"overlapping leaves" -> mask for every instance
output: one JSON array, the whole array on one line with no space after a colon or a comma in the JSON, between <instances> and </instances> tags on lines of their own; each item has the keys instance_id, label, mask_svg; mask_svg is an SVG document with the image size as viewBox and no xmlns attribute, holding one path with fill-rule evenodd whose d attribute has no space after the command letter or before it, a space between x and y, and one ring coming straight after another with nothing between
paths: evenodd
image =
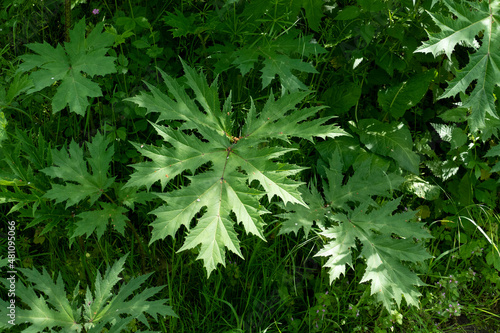
<instances>
[{"instance_id":1,"label":"overlapping leaves","mask_svg":"<svg viewBox=\"0 0 500 333\"><path fill-rule=\"evenodd\" d=\"M420 262L430 257L423 246L416 239L430 238L429 233L422 229L421 224L410 221L415 217L415 212L409 211L394 213L398 208L401 198L389 201L381 205L375 201L374 197L391 197L393 193L404 181L402 177L388 172L387 167L379 165L372 159L367 159L358 165L354 174L346 182L342 173L343 165L340 155L336 150L329 162L329 167L325 168L326 179L323 183L324 197L313 187L310 192L304 188L306 203L315 205L310 212L294 205L288 208L288 212L282 215L285 219L281 233L296 232L302 227L307 235L314 222L323 230L320 234L328 239L327 244L315 255L329 258L324 266L329 268L330 283L344 274L347 265L354 269L353 250L360 249L360 256L366 260L366 270L360 282L371 282L371 294L378 298L389 311L394 300L399 307L403 296L408 304L417 305L420 294L415 287L423 284L416 274L408 269L402 262Z\"/></svg>"},{"instance_id":2,"label":"overlapping leaves","mask_svg":"<svg viewBox=\"0 0 500 333\"><path fill-rule=\"evenodd\" d=\"M99 133L94 137L92 143L86 143L90 152L90 156L87 160L92 169L92 174L88 172L87 164L84 159L84 153L82 148L74 141L70 142L69 149L62 148L61 150L53 149L52 152L53 166L40 170L52 178L60 178L67 182L63 185L53 184L51 190L47 191L45 198L53 199L58 203L66 201L66 208L74 205L86 198L90 196L90 202L94 203L113 182L115 177L108 178L107 174L113 154L114 150L112 146L108 147L109 144L103 135Z\"/></svg>"},{"instance_id":3,"label":"overlapping leaves","mask_svg":"<svg viewBox=\"0 0 500 333\"><path fill-rule=\"evenodd\" d=\"M469 63L457 73L456 77L449 83L441 98L453 97L459 93L468 94L462 99L463 107L470 109L471 113L469 119L472 131L485 130L487 119L499 119L495 104L494 87L500 84L500 31L499 20L500 0L474 2L445 0L444 3L454 17L443 16L437 13L429 13L436 24L442 30L437 33L429 33L429 40L419 47L416 52L431 53L435 56L444 53L451 59L451 55L456 45L460 43L478 50L470 55ZM475 80L475 86L470 94L467 90ZM480 42L475 37L481 34L483 36Z\"/></svg>"},{"instance_id":4,"label":"overlapping leaves","mask_svg":"<svg viewBox=\"0 0 500 333\"><path fill-rule=\"evenodd\" d=\"M277 78L283 89L292 92L308 89L301 79L307 73L317 73L316 69L306 58L328 52L316 42L312 35L305 36L300 30L292 27L300 21L297 17L303 7L306 18L312 29L318 31L323 13L322 0L300 0L271 2L267 0L260 0L247 3L241 2L237 5L233 2L227 2L222 8L207 15L207 21L201 19L206 17L197 13L186 16L178 10L164 17L165 24L170 27L174 37L185 37L192 34L202 38L205 33L211 39L224 42L208 48L207 52L211 53L209 58L218 60L214 67L216 72L220 73L236 66L244 77L252 70L259 69L263 89L267 87ZM239 36L239 29L246 32Z\"/></svg>"},{"instance_id":5,"label":"overlapping leaves","mask_svg":"<svg viewBox=\"0 0 500 333\"><path fill-rule=\"evenodd\" d=\"M64 179L64 185L52 183L52 188L45 193L44 198L55 200L55 204L66 202L66 208L76 205L88 198L91 205L95 205L93 210L83 212L76 215L79 219L71 237L87 234L87 237L95 231L99 239L106 229L107 224L111 221L117 231L123 234L126 218L123 214L128 210L114 203L96 202L113 185L115 177L108 178L108 172L114 151L113 147L102 134L98 133L91 143L87 143L88 150L90 156L84 159L84 151L74 140L70 143L68 148L55 149L51 151L54 165L40 170L50 177ZM91 168L91 173L88 169L89 164Z\"/></svg>"},{"instance_id":6,"label":"overlapping leaves","mask_svg":"<svg viewBox=\"0 0 500 333\"><path fill-rule=\"evenodd\" d=\"M49 273L44 268L41 273L35 269L20 269L25 276L27 281L33 283L33 288L21 283L16 284L16 295L26 306L17 305L16 316L16 323L29 323L28 327L21 332L26 333L42 332L49 328L53 332L102 332L106 326L112 325L114 332L121 332L133 319L137 319L149 327L148 322L144 314L146 313L156 319L158 315L163 316L177 316L171 308L165 304L165 300L148 301L164 287L147 288L131 297L136 290L144 283L151 273L136 278L132 278L128 283L121 286L117 294L113 296L113 289L120 280L119 275L123 268L127 255L125 255L111 267L107 269L103 277L98 271L92 292L87 286L83 308L79 294L79 284L75 289L72 297L68 299L62 278L59 274L55 283ZM38 296L34 291L36 290L44 294L46 296Z\"/></svg>"},{"instance_id":7,"label":"overlapping leaves","mask_svg":"<svg viewBox=\"0 0 500 333\"><path fill-rule=\"evenodd\" d=\"M261 72L262 85L264 89L278 76L284 89L291 92L307 89L306 84L305 86L293 72L317 73L317 71L311 63L292 58L288 56L299 51L302 58L327 52L320 46L313 40L312 36L298 36L297 32L293 31L276 41L263 39L256 42L256 47L245 47L233 53L235 58L233 62L240 70L243 76L249 72L258 62L260 58L264 58L263 65Z\"/></svg>"},{"instance_id":8,"label":"overlapping leaves","mask_svg":"<svg viewBox=\"0 0 500 333\"><path fill-rule=\"evenodd\" d=\"M167 203L152 212L158 217L153 223L152 242L169 236L173 237L182 225L189 231L180 251L200 247L198 259L202 259L209 276L219 263L225 264L225 248L242 257L234 223L241 223L247 232L264 239L262 214L268 213L260 204L260 199L267 194L268 201L276 196L285 203L305 204L297 188L301 183L290 178L304 168L295 165L276 162L277 159L293 149L273 143L278 142L286 144L291 136L311 140L315 137L334 137L346 134L334 125L326 124L329 118L308 119L316 117L320 107L297 109L296 105L307 96L308 92L288 94L277 100L270 96L260 112L252 101L243 126L236 122L234 116L238 111L233 110L230 95L221 105L218 95L217 81L209 85L205 77L183 63L187 85L194 94L194 100L176 80L160 71L168 89L168 96L155 87L148 84L151 94L144 93L128 100L159 114L158 122L178 120L184 122L179 128L151 124L167 144L159 147L149 145L135 144L136 148L146 157L152 160L132 165L135 170L127 186L145 186L149 188L159 181L163 190L174 177L181 175L189 184L173 191L157 194ZM194 228L189 227L195 217L199 217Z\"/></svg>"},{"instance_id":9,"label":"overlapping leaves","mask_svg":"<svg viewBox=\"0 0 500 333\"><path fill-rule=\"evenodd\" d=\"M409 171L415 174L419 174L419 169L420 157L413 150L413 142L410 130L404 123L400 122L384 123L375 119L362 119L357 123L357 127L353 127L359 134L360 140L370 151L383 156L387 156L395 160L401 168Z\"/></svg>"}]
</instances>

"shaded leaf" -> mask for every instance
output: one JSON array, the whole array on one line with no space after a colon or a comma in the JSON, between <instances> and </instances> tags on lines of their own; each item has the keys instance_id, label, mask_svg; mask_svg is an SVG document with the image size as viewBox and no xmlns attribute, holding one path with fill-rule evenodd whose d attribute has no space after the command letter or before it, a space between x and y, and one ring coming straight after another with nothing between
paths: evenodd
<instances>
[{"instance_id":1,"label":"shaded leaf","mask_svg":"<svg viewBox=\"0 0 500 333\"><path fill-rule=\"evenodd\" d=\"M359 121L358 126L361 142L370 150L375 153L385 156L389 156L399 163L400 167L409 171L415 174L419 174L419 168L420 158L413 150L413 144L411 134L408 128L402 123L398 123L394 122L389 124L373 119L363 119Z\"/></svg>"},{"instance_id":2,"label":"shaded leaf","mask_svg":"<svg viewBox=\"0 0 500 333\"><path fill-rule=\"evenodd\" d=\"M25 283L16 283L16 294L25 305L17 307L16 314L17 321L31 324L21 332L28 333L42 332L46 329L57 330L63 332L81 332L84 327L86 332L93 333L101 332L105 325L112 324L114 330L136 318L149 328L144 312L156 319L157 315L178 317L170 307L164 304L165 300L147 301L164 287L147 288L141 292L136 291L143 284L150 274L131 279L128 283L121 286L117 294L113 294L116 284L122 279L118 277L123 268L127 255L125 255L110 268L108 267L103 277L97 271L93 294L88 287L82 308L78 295L78 285L73 294L72 301L68 301L68 297L65 290L64 283L59 273L55 284L50 274L43 267L42 274L35 269L18 269L24 274L27 282L31 282L32 287L28 287ZM42 296L37 296L35 290L39 291Z\"/></svg>"},{"instance_id":3,"label":"shaded leaf","mask_svg":"<svg viewBox=\"0 0 500 333\"><path fill-rule=\"evenodd\" d=\"M396 119L402 117L407 110L415 106L424 96L428 89L430 83L434 76L435 70L430 70L423 73L415 75L408 80L384 90L379 90L378 95L378 102L384 111L392 114Z\"/></svg>"},{"instance_id":4,"label":"shaded leaf","mask_svg":"<svg viewBox=\"0 0 500 333\"><path fill-rule=\"evenodd\" d=\"M327 239L326 244L315 256L328 257L324 267L329 268L330 283L345 273L347 265L353 268L353 250L361 246L360 256L365 259L367 265L361 282L371 282L371 292L389 311L394 301L399 307L403 296L408 304L417 305L420 294L415 287L423 284L416 274L408 269L403 262L419 262L431 257L422 245L414 240L430 238L430 234L422 228L422 224L412 221L416 214L412 211L405 211L401 213L395 213L401 201L401 197L380 205L373 199L384 197L390 198L403 181L401 177L387 172L387 166L381 168L375 159L367 159L357 166L353 175L344 181L342 157L339 150L335 150L332 154L325 172L326 177L323 184L326 206L322 206L323 198L316 191L304 196L306 203L316 206L314 211L308 213L304 208L295 206L287 207L288 212L280 216L287 219L283 224L280 233L297 232L302 227L305 231L309 230L315 221L322 230L321 235Z\"/></svg>"},{"instance_id":5,"label":"shaded leaf","mask_svg":"<svg viewBox=\"0 0 500 333\"><path fill-rule=\"evenodd\" d=\"M105 232L109 221L120 234L124 235L125 222L128 218L123 214L129 211L125 208L116 206L117 205L102 202L99 204L103 210L97 210L82 212L76 216L81 219L76 223L77 227L73 233L72 237L77 237L86 234L88 238L95 231L99 240Z\"/></svg>"},{"instance_id":6,"label":"shaded leaf","mask_svg":"<svg viewBox=\"0 0 500 333\"><path fill-rule=\"evenodd\" d=\"M51 151L54 165L40 170L52 178L60 178L66 181L66 185L52 184L52 188L43 196L47 198L53 199L58 203L66 201L66 207L73 206L88 197L93 204L113 182L115 178L108 178L107 174L114 151L113 146L107 146L109 145L104 136L99 133L93 139L92 143L87 143L90 152L90 156L87 160L92 168L92 174L89 173L87 165L83 157L83 149L79 147L77 143L73 141L69 144L69 149L62 148L61 150L54 149Z\"/></svg>"}]
</instances>

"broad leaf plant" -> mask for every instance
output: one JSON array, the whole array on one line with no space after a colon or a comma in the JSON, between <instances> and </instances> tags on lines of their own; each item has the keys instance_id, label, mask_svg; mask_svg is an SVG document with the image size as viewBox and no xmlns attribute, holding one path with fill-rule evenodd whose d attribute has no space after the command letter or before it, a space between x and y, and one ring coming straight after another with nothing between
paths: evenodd
<instances>
[{"instance_id":1,"label":"broad leaf plant","mask_svg":"<svg viewBox=\"0 0 500 333\"><path fill-rule=\"evenodd\" d=\"M322 107L297 107L310 92L287 94L276 100L271 94L259 112L253 100L242 124L236 121L238 111L233 108L230 96L220 103L217 79L209 85L205 76L183 63L185 88L179 81L159 70L168 88L168 95L153 85L146 83L152 93L143 93L129 100L151 112L159 114L157 121L151 124L165 142L161 147L134 143L135 147L150 160L132 165L135 170L126 186L151 188L153 184L159 183L163 191L169 182L179 176L186 178L186 184L177 189L155 194L166 202L152 213L158 217L152 224L153 228L151 243L169 236L174 237L182 225L188 232L180 251L196 248L201 245L197 259L202 259L209 277L218 264L225 264L226 249L242 257L238 237L234 227L235 223L241 223L246 231L264 240L262 215L269 212L261 205L261 198L265 195L270 202L275 196L284 202L306 206L297 187L302 183L291 178L305 168L277 161L281 156L293 150L289 144L292 137L301 138L313 141L313 137L332 138L346 134L343 130L330 123L330 118L320 118L316 116ZM196 220L194 227L190 225Z\"/></svg>"},{"instance_id":2,"label":"broad leaf plant","mask_svg":"<svg viewBox=\"0 0 500 333\"><path fill-rule=\"evenodd\" d=\"M26 46L38 54L25 54L19 58L24 61L18 68L18 72L27 72L33 70L29 76L34 86L26 92L30 94L51 86L56 86L57 90L52 99L52 112L56 113L69 106L70 111L83 116L90 104L88 98L102 96L102 91L99 85L89 78L99 75L105 75L117 72L114 64L115 58L105 55L114 42L114 37L106 32L102 32L104 24L100 22L86 37L86 28L85 19L81 19L70 32L70 41L64 43L64 47L60 44L54 47L47 43L31 43Z\"/></svg>"},{"instance_id":3,"label":"broad leaf plant","mask_svg":"<svg viewBox=\"0 0 500 333\"><path fill-rule=\"evenodd\" d=\"M71 295L67 295L61 275L59 274L55 282L50 274L43 268L41 273L36 269L19 269L24 275L31 286L25 282L16 284L16 295L22 301L23 305L17 304L16 322L28 324L22 333L35 333L44 331L48 329L52 332L74 332L99 333L111 326L113 332L120 332L127 329L127 325L133 320L137 319L149 328L149 324L145 313L156 319L160 316L177 316L170 306L166 305L164 300L148 300L159 292L164 286L147 288L142 291L137 291L148 278L151 273L134 278L117 288L127 255L125 255L110 268L108 267L102 277L98 270L92 290L87 286L84 297L80 296L80 284L78 283ZM2 301L2 307L8 305ZM1 314L5 317L6 315L3 310Z\"/></svg>"},{"instance_id":4,"label":"broad leaf plant","mask_svg":"<svg viewBox=\"0 0 500 333\"><path fill-rule=\"evenodd\" d=\"M399 307L403 296L408 304L418 306L418 297L421 295L415 287L424 285L417 275L406 266L404 262L412 263L421 262L431 257L419 240L431 237L422 224L415 221L416 212L408 211L396 213L401 202L401 197L393 199L394 191L404 183L404 178L388 170L389 164L382 164L372 156L354 165L355 173L350 177L345 177L343 171L344 164L340 152L336 149L329 159L328 164L321 167L323 175L323 195L313 186L309 189L305 187L300 188L307 202L311 207L311 212L296 204L289 206L287 212L280 216L285 219L280 233L297 233L302 229L307 237L315 222L321 229L320 234L327 244L315 255L328 258L324 267L329 269L330 283L346 273L346 265L354 269L357 258L355 252L365 261L366 266L364 274L360 282L371 282L371 293L390 311L394 300ZM380 198L392 199L381 203Z\"/></svg>"},{"instance_id":5,"label":"broad leaf plant","mask_svg":"<svg viewBox=\"0 0 500 333\"><path fill-rule=\"evenodd\" d=\"M435 56L444 54L451 60L451 56L457 44L472 48L475 52L471 53L469 63L463 68L457 70L456 77L448 82L448 86L440 98L446 98L455 96L460 93L463 108L470 110L468 121L473 132L486 129L486 124L494 120L497 126L499 118L496 108L496 100L494 92L495 87L500 85L500 51L500 30L499 21L500 1L496 0L475 2L467 1L458 1L444 0L445 6L449 9L450 15L446 16L439 13L428 12L441 32L428 32L429 40L423 43L415 52L431 53ZM468 89L475 80L475 85L470 93ZM483 36L479 40L477 36Z\"/></svg>"}]
</instances>

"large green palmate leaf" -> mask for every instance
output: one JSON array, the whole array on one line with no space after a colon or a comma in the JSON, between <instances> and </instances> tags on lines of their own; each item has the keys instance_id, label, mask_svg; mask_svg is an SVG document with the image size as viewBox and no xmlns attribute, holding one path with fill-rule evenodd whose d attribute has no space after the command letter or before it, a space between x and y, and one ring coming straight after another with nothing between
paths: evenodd
<instances>
[{"instance_id":1,"label":"large green palmate leaf","mask_svg":"<svg viewBox=\"0 0 500 333\"><path fill-rule=\"evenodd\" d=\"M370 204L362 203L354 209L350 209L345 213L338 213L327 216L333 221L338 224L327 229L320 234L331 240L315 255L328 257L328 262L323 266L330 268L330 282L332 282L345 272L346 265L353 267L351 252L357 245L357 240L361 243L362 247L360 256L366 259L367 266L361 282L371 281L371 292L389 311L394 300L399 307L403 295L408 304L418 306L418 298L421 294L413 287L424 285L417 275L402 264L402 261L409 262L417 262L425 260L431 257L422 245L414 239L430 238L430 234L423 230L420 224L409 222L415 216L415 212L410 211L392 215L400 202L400 197L378 208L369 209Z\"/></svg>"},{"instance_id":2,"label":"large green palmate leaf","mask_svg":"<svg viewBox=\"0 0 500 333\"><path fill-rule=\"evenodd\" d=\"M304 195L308 204L316 205L310 213L294 204L287 208L288 212L280 216L286 219L279 233L298 232L302 227L307 234L315 222L323 230L319 233L328 240L326 244L316 255L328 258L324 267L329 267L330 283L346 272L346 265L355 268L352 251L361 245L360 257L366 259L366 269L360 282L371 282L371 293L390 311L393 301L399 306L403 296L408 304L417 305L420 294L415 287L423 285L422 281L402 262L419 262L431 257L417 240L432 237L420 224L412 221L415 217L415 212L409 211L394 214L402 198L393 199L380 206L373 197L391 197L393 193L404 181L402 177L388 172L387 166L382 167L377 164L375 159L368 159L359 165L354 174L346 182L342 173L343 164L339 151L335 150L325 171L327 176L323 183L324 200L316 190Z\"/></svg>"},{"instance_id":3,"label":"large green palmate leaf","mask_svg":"<svg viewBox=\"0 0 500 333\"><path fill-rule=\"evenodd\" d=\"M85 21L83 18L76 24L74 29L70 31L70 42L65 42L64 49L59 43L55 48L47 43L37 43L27 44L28 48L38 54L25 54L19 58L24 61L17 71L26 72L38 67L38 70L31 73L29 77L35 86L26 92L29 93L37 92L60 81L60 85L52 99L52 107L54 114L69 105L70 111L83 116L89 104L88 97L97 97L102 96L101 87L89 78L98 75L106 75L117 71L114 64L115 58L105 55L114 42L114 37L110 34L102 32L104 24L100 21L87 37Z\"/></svg>"},{"instance_id":4,"label":"large green palmate leaf","mask_svg":"<svg viewBox=\"0 0 500 333\"><path fill-rule=\"evenodd\" d=\"M500 1L496 0L476 2L444 0L444 3L448 8L453 17L448 17L435 13L428 12L441 31L437 33L428 33L430 39L415 51L418 52L431 53L435 56L445 53L451 60L451 54L457 44L463 44L478 50L471 54L468 65L458 71L455 78L449 84L441 98L453 97L459 93L469 93L462 100L462 107L470 109L471 115L467 118L473 132L486 129L487 119L499 119L496 109L494 91L495 86L500 85L500 32L499 19ZM476 84L470 94L467 90L474 80ZM476 39L478 34L483 34L480 44Z\"/></svg>"},{"instance_id":5,"label":"large green palmate leaf","mask_svg":"<svg viewBox=\"0 0 500 333\"><path fill-rule=\"evenodd\" d=\"M219 263L225 265L225 248L242 257L234 225L235 221L242 224L247 232L264 239L262 215L268 211L260 205L260 200L265 194L269 200L276 196L285 203L305 204L297 188L301 183L290 178L302 170L299 166L276 162L279 157L293 150L276 142L288 143L290 137L304 138L312 141L314 137L337 137L346 133L333 125L324 124L331 118L308 119L316 116L321 107L298 109L294 107L307 96L309 92L286 94L276 101L271 95L260 112L252 101L243 126L236 122L237 112L233 111L230 95L221 106L218 95L217 81L209 85L205 77L183 63L187 85L194 94L194 99L190 98L187 91L175 80L160 70L172 99L153 86L148 84L151 94L143 93L129 100L153 112L159 113L158 121L180 120L184 123L178 128L152 124L156 131L168 144L160 147L138 144L133 144L143 155L152 160L132 165L135 170L126 186L145 186L149 189L155 183L159 182L163 190L174 177L181 175L189 184L176 190L157 194L167 203L153 211L157 218L153 223L153 232L151 242L170 236L174 237L178 229L183 226L189 231L180 251L196 248L200 245L198 259L203 259L208 276ZM190 227L194 218L200 215L195 226ZM259 187L251 186L254 181Z\"/></svg>"},{"instance_id":6,"label":"large green palmate leaf","mask_svg":"<svg viewBox=\"0 0 500 333\"><path fill-rule=\"evenodd\" d=\"M83 307L79 293L79 283L76 287L70 301L67 296L62 278L59 273L55 283L49 273L44 269L40 272L35 269L19 269L33 286L29 287L26 283L16 283L16 296L26 305L17 304L15 323L29 323L28 327L21 332L26 333L37 333L49 328L51 332L76 332L101 333L106 326L112 326L114 332L121 332L133 319L137 319L149 328L149 324L144 314L146 313L156 319L158 315L163 316L177 316L171 308L165 304L165 300L148 301L164 287L148 288L138 293L136 291L152 273L130 279L128 283L121 286L118 292L114 296L113 291L116 285L121 279L119 275L123 268L127 255L125 255L102 275L97 272L93 293L87 286ZM35 289L46 296L36 294Z\"/></svg>"}]
</instances>

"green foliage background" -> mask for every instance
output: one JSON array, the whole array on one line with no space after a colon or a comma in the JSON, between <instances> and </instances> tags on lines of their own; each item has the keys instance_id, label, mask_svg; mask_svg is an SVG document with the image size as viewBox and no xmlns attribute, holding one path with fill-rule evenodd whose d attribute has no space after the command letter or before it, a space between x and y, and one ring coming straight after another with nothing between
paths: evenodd
<instances>
[{"instance_id":1,"label":"green foliage background","mask_svg":"<svg viewBox=\"0 0 500 333\"><path fill-rule=\"evenodd\" d=\"M321 0L133 1L4 1L0 6L0 194L2 221L0 239L3 279L0 328L16 332L66 331L75 332L295 332L370 331L434 332L479 329L491 331L500 326L499 287L500 253L498 247L499 118L500 52L500 1L402 0ZM11 295L7 272L16 270L16 326L6 322Z\"/></svg>"}]
</instances>

